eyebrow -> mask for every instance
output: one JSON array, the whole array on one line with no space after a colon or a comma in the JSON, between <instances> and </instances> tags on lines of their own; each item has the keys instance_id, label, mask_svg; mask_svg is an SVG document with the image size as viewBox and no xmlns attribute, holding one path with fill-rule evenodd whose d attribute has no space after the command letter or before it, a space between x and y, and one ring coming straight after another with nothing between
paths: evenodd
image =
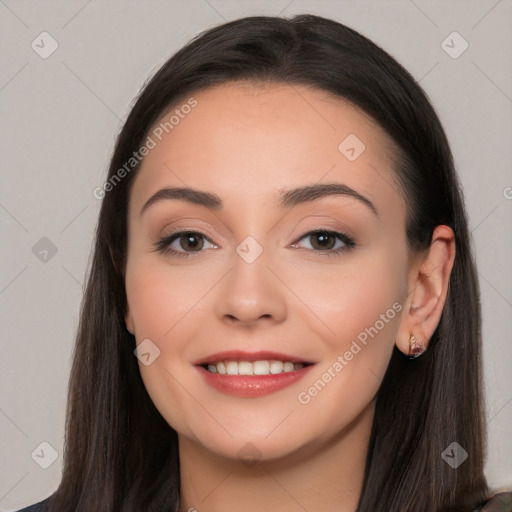
<instances>
[{"instance_id":1,"label":"eyebrow","mask_svg":"<svg viewBox=\"0 0 512 512\"><path fill-rule=\"evenodd\" d=\"M381 218L375 206L369 199L347 185L336 183L328 183L326 184L318 184L308 185L292 189L281 189L279 198L278 207L279 209L291 208L297 205L313 201L326 196L339 195L348 196L356 199L368 207L377 218ZM174 188L163 188L150 197L143 206L139 214L140 217L149 207L158 202L165 200L182 200L190 203L207 207L216 210L222 210L223 206L223 201L218 195L211 193L188 187L176 187Z\"/></svg>"}]
</instances>

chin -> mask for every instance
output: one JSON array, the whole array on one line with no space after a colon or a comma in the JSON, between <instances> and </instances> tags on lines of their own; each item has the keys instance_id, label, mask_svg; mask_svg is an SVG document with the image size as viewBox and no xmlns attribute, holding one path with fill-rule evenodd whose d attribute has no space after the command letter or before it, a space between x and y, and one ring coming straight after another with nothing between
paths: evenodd
<instances>
[{"instance_id":1,"label":"chin","mask_svg":"<svg viewBox=\"0 0 512 512\"><path fill-rule=\"evenodd\" d=\"M305 454L305 447L317 445L323 436L319 433L311 432L302 424L302 427L294 422L285 425L286 421L280 425L275 420L271 422L265 421L249 424L239 424L238 429L226 427L232 437L213 420L208 422L191 422L181 431L177 429L179 436L185 438L201 449L207 450L216 456L232 460L238 460L249 467L253 465L255 461L275 461L299 454Z\"/></svg>"}]
</instances>

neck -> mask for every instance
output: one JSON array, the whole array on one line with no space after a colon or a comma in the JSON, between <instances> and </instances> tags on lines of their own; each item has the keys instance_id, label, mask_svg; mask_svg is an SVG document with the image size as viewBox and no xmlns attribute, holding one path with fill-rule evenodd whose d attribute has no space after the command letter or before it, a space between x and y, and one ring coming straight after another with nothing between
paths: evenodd
<instances>
[{"instance_id":1,"label":"neck","mask_svg":"<svg viewBox=\"0 0 512 512\"><path fill-rule=\"evenodd\" d=\"M374 412L374 401L367 408L348 426L342 431L326 440L311 443L282 458L275 460L260 460L250 464L243 464L240 460L226 458L212 452L192 439L179 436L181 495L179 512L230 512L235 511L254 512L264 510L278 510L282 512L295 512L307 510L321 510L325 512L355 512L363 484L365 465Z\"/></svg>"}]
</instances>

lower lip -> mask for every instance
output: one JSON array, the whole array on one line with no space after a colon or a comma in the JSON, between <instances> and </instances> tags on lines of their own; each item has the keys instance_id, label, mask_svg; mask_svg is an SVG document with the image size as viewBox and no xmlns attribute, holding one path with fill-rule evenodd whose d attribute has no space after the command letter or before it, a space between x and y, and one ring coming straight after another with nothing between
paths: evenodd
<instances>
[{"instance_id":1,"label":"lower lip","mask_svg":"<svg viewBox=\"0 0 512 512\"><path fill-rule=\"evenodd\" d=\"M229 395L239 397L257 397L267 395L275 392L293 384L306 375L313 365L310 365L298 370L276 374L246 376L248 375L231 375L215 373L210 372L201 366L196 366L208 385L220 392Z\"/></svg>"}]
</instances>

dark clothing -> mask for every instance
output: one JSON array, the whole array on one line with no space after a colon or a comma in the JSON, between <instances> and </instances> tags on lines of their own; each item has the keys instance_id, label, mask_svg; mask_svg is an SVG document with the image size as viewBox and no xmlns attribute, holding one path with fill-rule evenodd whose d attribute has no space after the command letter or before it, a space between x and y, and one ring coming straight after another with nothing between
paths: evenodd
<instances>
[{"instance_id":1,"label":"dark clothing","mask_svg":"<svg viewBox=\"0 0 512 512\"><path fill-rule=\"evenodd\" d=\"M508 492L501 492L487 499L474 511L483 512L512 512L512 491ZM16 512L45 512L44 506L48 499L42 501L22 509Z\"/></svg>"},{"instance_id":2,"label":"dark clothing","mask_svg":"<svg viewBox=\"0 0 512 512\"><path fill-rule=\"evenodd\" d=\"M46 499L39 502L29 506L18 511L16 512L45 512L45 504L47 503L48 499L49 498Z\"/></svg>"},{"instance_id":3,"label":"dark clothing","mask_svg":"<svg viewBox=\"0 0 512 512\"><path fill-rule=\"evenodd\" d=\"M512 491L507 492L501 492L493 496L484 502L483 508L476 509L483 512L512 512Z\"/></svg>"}]
</instances>

